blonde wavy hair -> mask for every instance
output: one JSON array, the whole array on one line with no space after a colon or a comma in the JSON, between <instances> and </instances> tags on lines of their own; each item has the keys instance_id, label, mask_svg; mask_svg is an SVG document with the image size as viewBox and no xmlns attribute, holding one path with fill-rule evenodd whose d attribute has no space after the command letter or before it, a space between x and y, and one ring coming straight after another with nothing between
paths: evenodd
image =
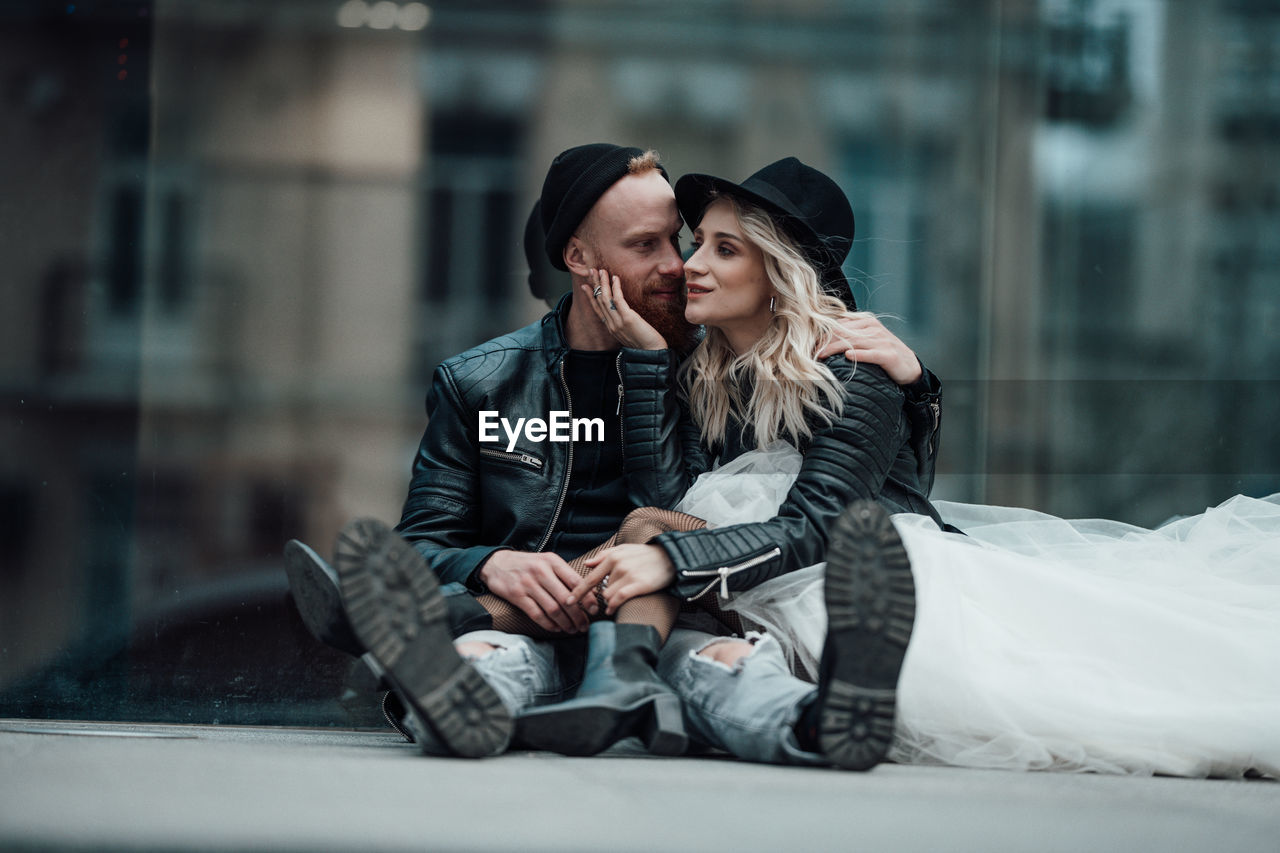
<instances>
[{"instance_id":1,"label":"blonde wavy hair","mask_svg":"<svg viewBox=\"0 0 1280 853\"><path fill-rule=\"evenodd\" d=\"M712 327L680 370L681 387L707 447L723 444L731 415L754 428L757 447L783 437L796 445L812 436L811 421L828 426L843 410L842 386L828 367L813 356L816 350L839 333L839 320L847 311L845 304L822 290L817 271L767 212L725 194L715 194L709 201L728 200L745 237L762 250L765 272L777 295L772 320L764 335L747 352L735 353L722 332Z\"/></svg>"}]
</instances>

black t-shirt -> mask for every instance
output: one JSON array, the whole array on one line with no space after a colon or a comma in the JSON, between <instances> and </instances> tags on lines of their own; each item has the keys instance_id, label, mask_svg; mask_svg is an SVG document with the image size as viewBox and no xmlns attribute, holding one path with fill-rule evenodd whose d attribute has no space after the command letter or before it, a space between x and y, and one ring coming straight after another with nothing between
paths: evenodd
<instances>
[{"instance_id":1,"label":"black t-shirt","mask_svg":"<svg viewBox=\"0 0 1280 853\"><path fill-rule=\"evenodd\" d=\"M601 419L604 425L603 440L580 440L573 443L573 458L567 494L548 548L568 561L588 551L616 532L621 520L632 507L628 500L623 473L623 453L618 394L619 382L616 367L617 352L571 351L566 355L565 378L569 388L573 418Z\"/></svg>"}]
</instances>

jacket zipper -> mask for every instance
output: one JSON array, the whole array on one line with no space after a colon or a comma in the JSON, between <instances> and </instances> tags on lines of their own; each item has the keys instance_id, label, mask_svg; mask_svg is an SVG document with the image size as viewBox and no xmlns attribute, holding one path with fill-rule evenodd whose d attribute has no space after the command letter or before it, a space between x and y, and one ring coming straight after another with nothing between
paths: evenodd
<instances>
[{"instance_id":1,"label":"jacket zipper","mask_svg":"<svg viewBox=\"0 0 1280 853\"><path fill-rule=\"evenodd\" d=\"M686 577L702 577L715 576L707 586L694 595L687 597L686 601L693 601L703 596L715 587L718 582L721 586L720 593L721 599L727 601L732 600L732 596L728 588L728 580L731 575L743 570L754 567L781 555L781 550L778 546L769 551L747 560L734 566L723 566L715 569L701 570L685 570L680 573Z\"/></svg>"},{"instance_id":2,"label":"jacket zipper","mask_svg":"<svg viewBox=\"0 0 1280 853\"><path fill-rule=\"evenodd\" d=\"M478 451L483 455L505 462L524 465L540 471L544 464L542 460L530 454L519 452L514 452L488 448L482 448Z\"/></svg>"},{"instance_id":3,"label":"jacket zipper","mask_svg":"<svg viewBox=\"0 0 1280 853\"><path fill-rule=\"evenodd\" d=\"M937 400L928 403L933 417L933 422L928 445L928 451L930 455L935 452L937 437L940 425L941 406Z\"/></svg>"},{"instance_id":4,"label":"jacket zipper","mask_svg":"<svg viewBox=\"0 0 1280 853\"><path fill-rule=\"evenodd\" d=\"M615 361L615 366L618 377L617 395L618 397L617 409L615 414L619 416L620 440L620 449L625 459L625 426L620 414L624 399L624 386L621 365L622 354L620 350Z\"/></svg>"},{"instance_id":5,"label":"jacket zipper","mask_svg":"<svg viewBox=\"0 0 1280 853\"><path fill-rule=\"evenodd\" d=\"M568 460L561 492L553 517L540 544L536 550L540 553L545 548L551 537L560 516L567 493L572 468L573 456L573 443L569 442ZM570 419L572 422L572 403L570 391L565 378L564 371L565 360L562 355L559 365L559 376L566 399Z\"/></svg>"}]
</instances>

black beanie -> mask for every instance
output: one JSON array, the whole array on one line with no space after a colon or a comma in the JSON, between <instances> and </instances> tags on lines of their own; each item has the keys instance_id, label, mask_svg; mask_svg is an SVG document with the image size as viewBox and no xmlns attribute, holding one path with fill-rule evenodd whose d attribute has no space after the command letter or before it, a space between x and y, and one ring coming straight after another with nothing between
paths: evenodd
<instances>
[{"instance_id":1,"label":"black beanie","mask_svg":"<svg viewBox=\"0 0 1280 853\"><path fill-rule=\"evenodd\" d=\"M532 295L546 302L549 307L555 307L561 297L572 288L570 276L550 267L543 247L544 239L541 217L541 202L536 200L526 222L523 239L524 254L529 269L528 282Z\"/></svg>"},{"instance_id":2,"label":"black beanie","mask_svg":"<svg viewBox=\"0 0 1280 853\"><path fill-rule=\"evenodd\" d=\"M541 200L535 202L527 220L524 230L522 244L526 261L529 269L528 281L531 292L537 298L544 298L546 293L546 284L545 279L541 274L541 264L535 248L544 242L541 219Z\"/></svg>"},{"instance_id":3,"label":"black beanie","mask_svg":"<svg viewBox=\"0 0 1280 853\"><path fill-rule=\"evenodd\" d=\"M542 225L546 235L544 245L548 260L557 270L568 271L563 259L563 248L595 202L617 181L629 173L629 161L644 154L642 149L603 143L593 143L568 149L554 159L545 178L540 199ZM665 178L670 178L660 165L659 170Z\"/></svg>"}]
</instances>

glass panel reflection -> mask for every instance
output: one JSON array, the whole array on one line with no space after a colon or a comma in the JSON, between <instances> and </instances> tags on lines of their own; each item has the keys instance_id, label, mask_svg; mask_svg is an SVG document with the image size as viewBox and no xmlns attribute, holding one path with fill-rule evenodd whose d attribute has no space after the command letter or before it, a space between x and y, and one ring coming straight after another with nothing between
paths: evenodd
<instances>
[{"instance_id":1,"label":"glass panel reflection","mask_svg":"<svg viewBox=\"0 0 1280 853\"><path fill-rule=\"evenodd\" d=\"M705 0L654 7L634 2L343 3L338 0L123 0L111 4L17 3L0 10L0 70L11 118L0 145L6 191L0 200L2 459L0 467L0 716L381 727L370 678L356 663L310 639L288 600L280 549L295 536L328 553L336 530L354 514L398 519L431 369L440 359L541 316L547 304L529 291L520 233L551 156L570 145L603 139L659 149L673 177L696 170L738 178L791 153L836 175L853 202L859 231L848 265L861 307L881 313L945 383L945 427L935 496L1156 524L1231 496L1280 491L1280 335L1280 12L1273 3L1050 0L990 4Z\"/></svg>"}]
</instances>

